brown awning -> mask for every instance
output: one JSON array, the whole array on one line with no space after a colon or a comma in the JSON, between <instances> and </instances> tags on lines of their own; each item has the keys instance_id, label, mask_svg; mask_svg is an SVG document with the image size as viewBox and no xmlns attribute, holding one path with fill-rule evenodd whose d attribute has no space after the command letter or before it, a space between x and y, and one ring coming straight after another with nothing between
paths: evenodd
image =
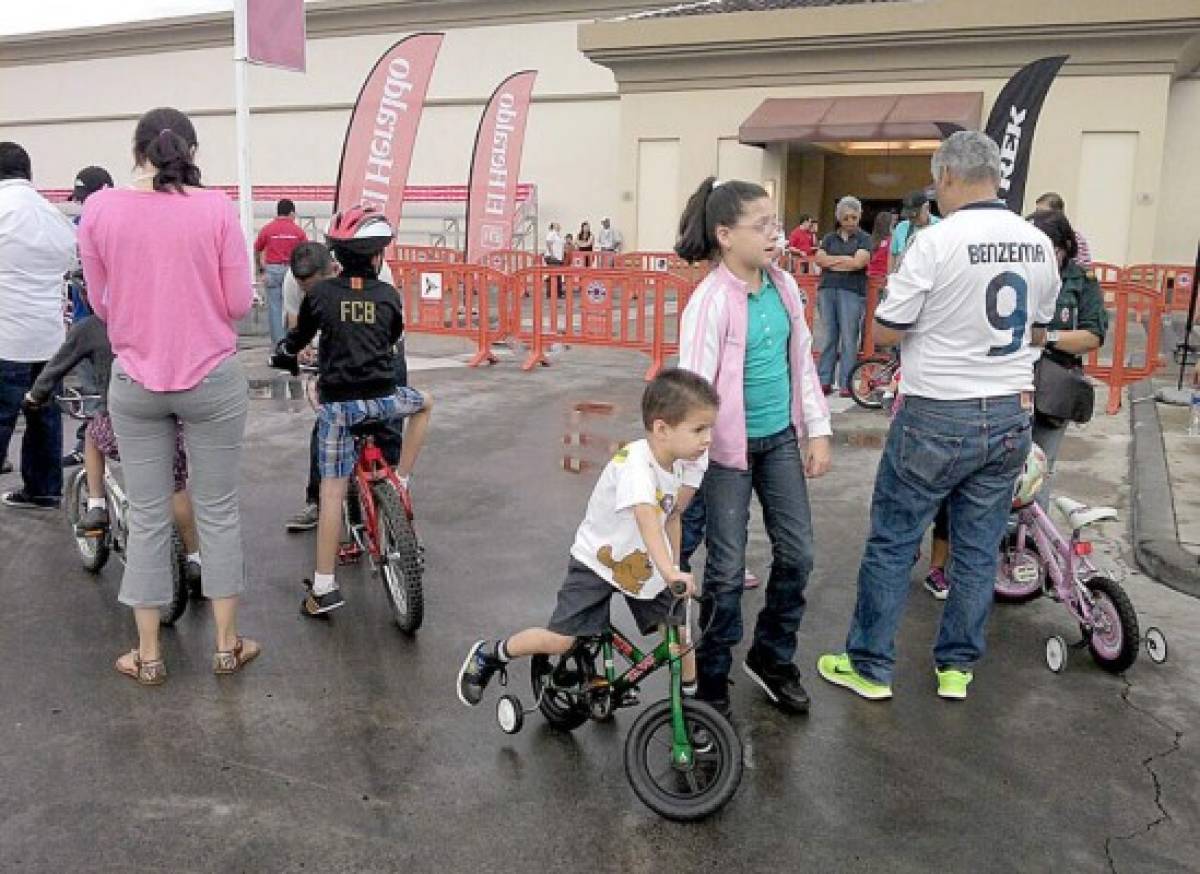
<instances>
[{"instance_id":1,"label":"brown awning","mask_svg":"<svg viewBox=\"0 0 1200 874\"><path fill-rule=\"evenodd\" d=\"M832 142L851 140L874 140L941 139L936 122L951 123L967 129L977 129L981 126L982 92L955 92L894 95L766 99L743 123L739 130L739 139L742 144L757 145L783 141Z\"/></svg>"}]
</instances>

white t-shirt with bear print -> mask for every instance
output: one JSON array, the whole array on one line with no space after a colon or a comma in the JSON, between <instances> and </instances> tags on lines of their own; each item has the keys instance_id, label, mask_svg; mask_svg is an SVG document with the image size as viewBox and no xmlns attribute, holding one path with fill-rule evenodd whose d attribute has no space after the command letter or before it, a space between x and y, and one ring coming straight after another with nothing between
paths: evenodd
<instances>
[{"instance_id":1,"label":"white t-shirt with bear print","mask_svg":"<svg viewBox=\"0 0 1200 874\"><path fill-rule=\"evenodd\" d=\"M572 556L624 593L634 598L651 600L662 592L666 584L651 560L636 521L634 507L644 504L657 507L665 538L666 522L677 503L682 486L698 488L707 465L707 455L699 462L676 461L672 470L663 469L655 458L645 438L627 445L617 452L604 469L592 493L584 520L579 526L571 552Z\"/></svg>"}]
</instances>

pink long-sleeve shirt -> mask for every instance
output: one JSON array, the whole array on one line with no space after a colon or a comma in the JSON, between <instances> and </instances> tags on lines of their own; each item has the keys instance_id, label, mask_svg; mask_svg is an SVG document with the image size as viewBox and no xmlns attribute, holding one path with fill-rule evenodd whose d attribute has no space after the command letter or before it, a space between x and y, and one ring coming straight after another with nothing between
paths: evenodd
<instances>
[{"instance_id":1,"label":"pink long-sleeve shirt","mask_svg":"<svg viewBox=\"0 0 1200 874\"><path fill-rule=\"evenodd\" d=\"M252 302L247 246L234 205L223 192L189 188L185 194L110 188L89 196L77 234L90 305L106 324L113 349L125 372L148 390L162 392L194 388L213 369L236 352L236 321L248 313Z\"/></svg>"}]
</instances>

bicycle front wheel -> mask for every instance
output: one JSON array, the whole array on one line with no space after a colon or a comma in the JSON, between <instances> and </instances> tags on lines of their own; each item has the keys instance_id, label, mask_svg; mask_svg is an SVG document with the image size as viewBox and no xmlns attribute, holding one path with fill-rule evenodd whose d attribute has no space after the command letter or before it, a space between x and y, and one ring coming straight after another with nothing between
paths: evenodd
<instances>
[{"instance_id":1,"label":"bicycle front wheel","mask_svg":"<svg viewBox=\"0 0 1200 874\"><path fill-rule=\"evenodd\" d=\"M176 529L172 534L172 545L171 549L172 561L172 600L159 608L160 618L160 625L170 627L183 615L188 605L190 594L186 578L186 550L179 533Z\"/></svg>"},{"instance_id":2,"label":"bicycle front wheel","mask_svg":"<svg viewBox=\"0 0 1200 874\"><path fill-rule=\"evenodd\" d=\"M373 487L378 521L380 556L379 570L387 597L397 626L406 633L415 633L422 624L424 615L423 576L424 563L416 535L403 502L394 485L384 480Z\"/></svg>"},{"instance_id":3,"label":"bicycle front wheel","mask_svg":"<svg viewBox=\"0 0 1200 874\"><path fill-rule=\"evenodd\" d=\"M692 761L684 766L673 761L672 703L668 698L651 705L641 714L629 732L625 747L625 767L630 784L640 799L660 816L677 821L692 821L704 818L722 808L736 794L743 772L743 751L741 742L729 721L706 703L684 699L684 720L692 751Z\"/></svg>"},{"instance_id":4,"label":"bicycle front wheel","mask_svg":"<svg viewBox=\"0 0 1200 874\"><path fill-rule=\"evenodd\" d=\"M868 409L882 409L883 394L888 384L882 381L885 370L890 362L889 358L868 358L855 364L848 375L849 391L856 404Z\"/></svg>"}]
</instances>

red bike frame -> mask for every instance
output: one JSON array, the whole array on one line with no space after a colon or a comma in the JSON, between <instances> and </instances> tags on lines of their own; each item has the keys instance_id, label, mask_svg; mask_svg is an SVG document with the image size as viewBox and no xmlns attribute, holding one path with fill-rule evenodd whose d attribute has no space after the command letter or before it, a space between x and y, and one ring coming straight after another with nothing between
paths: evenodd
<instances>
[{"instance_id":1,"label":"red bike frame","mask_svg":"<svg viewBox=\"0 0 1200 874\"><path fill-rule=\"evenodd\" d=\"M362 511L362 521L367 549L372 559L378 561L380 557L378 530L378 518L375 501L371 488L372 484L386 479L395 487L409 521L414 517L410 495L371 437L356 437L357 460L352 476L357 486L358 497ZM357 558L360 551L359 544L352 542L339 549L339 560L351 561Z\"/></svg>"}]
</instances>

